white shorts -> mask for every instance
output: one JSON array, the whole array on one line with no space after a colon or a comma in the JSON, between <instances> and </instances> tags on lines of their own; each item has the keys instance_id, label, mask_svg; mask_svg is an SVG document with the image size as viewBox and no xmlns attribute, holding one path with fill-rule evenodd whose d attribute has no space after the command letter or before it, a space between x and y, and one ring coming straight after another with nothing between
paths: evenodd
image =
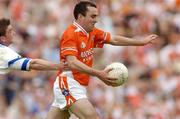
<instances>
[{"instance_id":1,"label":"white shorts","mask_svg":"<svg viewBox=\"0 0 180 119\"><path fill-rule=\"evenodd\" d=\"M53 89L54 93L54 100L52 106L59 108L65 110L63 109L68 109L68 107L72 105L75 102L80 99L87 98L86 92L86 87L79 84L79 82L78 82L74 79L73 78L72 73L70 72L66 72L64 73L59 76L57 76L56 81L55 80Z\"/></svg>"}]
</instances>

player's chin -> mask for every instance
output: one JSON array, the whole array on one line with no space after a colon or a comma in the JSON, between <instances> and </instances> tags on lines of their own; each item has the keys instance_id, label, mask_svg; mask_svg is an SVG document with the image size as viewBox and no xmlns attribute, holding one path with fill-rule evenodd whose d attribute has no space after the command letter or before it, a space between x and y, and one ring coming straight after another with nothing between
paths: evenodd
<instances>
[{"instance_id":1,"label":"player's chin","mask_svg":"<svg viewBox=\"0 0 180 119\"><path fill-rule=\"evenodd\" d=\"M91 28L87 31L90 32L94 29L92 28Z\"/></svg>"},{"instance_id":2,"label":"player's chin","mask_svg":"<svg viewBox=\"0 0 180 119\"><path fill-rule=\"evenodd\" d=\"M91 26L90 24L90 28L92 31L95 26L93 23Z\"/></svg>"}]
</instances>

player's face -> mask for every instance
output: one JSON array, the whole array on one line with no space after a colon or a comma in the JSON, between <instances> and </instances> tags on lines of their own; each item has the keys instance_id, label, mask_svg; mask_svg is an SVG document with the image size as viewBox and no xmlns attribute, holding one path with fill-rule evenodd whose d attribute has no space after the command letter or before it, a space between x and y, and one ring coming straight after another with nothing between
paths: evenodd
<instances>
[{"instance_id":1,"label":"player's face","mask_svg":"<svg viewBox=\"0 0 180 119\"><path fill-rule=\"evenodd\" d=\"M8 45L12 43L12 40L15 34L15 32L12 26L10 25L9 25L6 30L6 37L5 35L6 39L5 44Z\"/></svg>"},{"instance_id":2,"label":"player's face","mask_svg":"<svg viewBox=\"0 0 180 119\"><path fill-rule=\"evenodd\" d=\"M88 32L92 31L94 27L97 22L98 12L97 8L93 7L88 7L88 12L87 10L86 15L83 20L84 24L84 27L87 32Z\"/></svg>"}]
</instances>

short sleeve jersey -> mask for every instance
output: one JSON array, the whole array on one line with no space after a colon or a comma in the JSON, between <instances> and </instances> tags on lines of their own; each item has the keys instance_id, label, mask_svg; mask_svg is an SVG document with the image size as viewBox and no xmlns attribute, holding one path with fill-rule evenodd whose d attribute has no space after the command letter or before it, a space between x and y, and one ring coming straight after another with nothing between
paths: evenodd
<instances>
[{"instance_id":1,"label":"short sleeve jersey","mask_svg":"<svg viewBox=\"0 0 180 119\"><path fill-rule=\"evenodd\" d=\"M93 55L94 53L93 48L102 48L104 44L104 43L108 43L110 40L110 33L102 31L102 30L95 28L89 33L86 32L78 23L74 22L73 24L66 29L62 36L60 40L60 59L62 59L66 60L66 56L69 55L76 56L78 60L87 65L88 66L92 67L93 59ZM76 70L72 70L73 78L78 81L81 85L83 85L87 86L89 81L89 75L80 72Z\"/></svg>"},{"instance_id":2,"label":"short sleeve jersey","mask_svg":"<svg viewBox=\"0 0 180 119\"><path fill-rule=\"evenodd\" d=\"M78 23L74 22L71 26L69 26L63 34L60 40L60 59L62 59L67 60L65 59L67 55L71 55L76 56L78 60L90 67L92 67L93 59L93 55L94 53L93 48L102 48L104 44L104 43L108 43L110 40L110 33L105 32L96 28L95 28L89 33L86 32ZM74 79L78 81L81 85L83 85L87 86L89 81L89 75L80 72L76 70L74 70L72 71L73 77Z\"/></svg>"},{"instance_id":3,"label":"short sleeve jersey","mask_svg":"<svg viewBox=\"0 0 180 119\"><path fill-rule=\"evenodd\" d=\"M9 71L14 69L18 70L16 69L21 70L29 70L30 59L26 58L21 58L21 56L8 47L1 44L0 45L0 74L5 74L9 72Z\"/></svg>"}]
</instances>

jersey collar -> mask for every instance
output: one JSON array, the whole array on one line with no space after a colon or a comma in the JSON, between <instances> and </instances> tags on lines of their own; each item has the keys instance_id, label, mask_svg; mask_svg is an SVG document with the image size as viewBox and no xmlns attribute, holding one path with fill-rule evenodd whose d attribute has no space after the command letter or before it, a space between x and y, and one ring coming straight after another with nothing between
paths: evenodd
<instances>
[{"instance_id":1,"label":"jersey collar","mask_svg":"<svg viewBox=\"0 0 180 119\"><path fill-rule=\"evenodd\" d=\"M75 26L86 35L88 36L89 35L82 26L81 26L76 22L74 20L73 25Z\"/></svg>"}]
</instances>

